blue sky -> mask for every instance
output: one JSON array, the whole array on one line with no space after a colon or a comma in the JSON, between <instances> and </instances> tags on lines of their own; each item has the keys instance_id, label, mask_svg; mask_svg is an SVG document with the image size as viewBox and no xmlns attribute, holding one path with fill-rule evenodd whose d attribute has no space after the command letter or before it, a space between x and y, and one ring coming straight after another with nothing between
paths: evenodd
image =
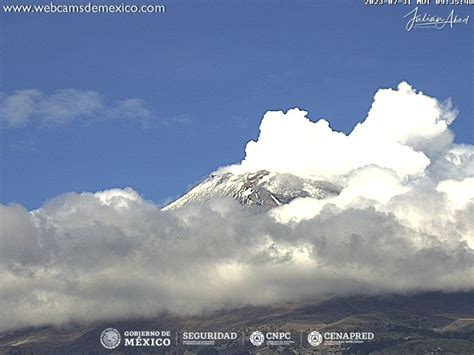
<instances>
[{"instance_id":1,"label":"blue sky","mask_svg":"<svg viewBox=\"0 0 474 355\"><path fill-rule=\"evenodd\" d=\"M271 109L305 108L313 120L324 117L330 121L333 128L347 132L366 115L376 90L381 87L395 87L401 80L406 80L422 91L441 99L451 98L461 112L453 127L458 143L474 143L473 110L473 32L471 23L441 30L430 29L406 31L403 17L412 7L364 6L361 1L168 1L166 14L78 14L8 15L0 12L0 92L10 96L17 90L34 89L44 97L43 111L33 116L26 124L1 128L1 203L18 202L30 208L37 208L47 199L68 191L95 191L115 187L131 186L146 197L159 203L176 196L220 166L240 161L244 154L244 144L257 136L259 123L264 112ZM60 113L48 111L66 89L97 94L100 107L66 121L45 120L40 116L60 117ZM446 16L451 7L426 7L425 9ZM469 13L469 7L459 6L455 11L464 16Z\"/></svg>"}]
</instances>

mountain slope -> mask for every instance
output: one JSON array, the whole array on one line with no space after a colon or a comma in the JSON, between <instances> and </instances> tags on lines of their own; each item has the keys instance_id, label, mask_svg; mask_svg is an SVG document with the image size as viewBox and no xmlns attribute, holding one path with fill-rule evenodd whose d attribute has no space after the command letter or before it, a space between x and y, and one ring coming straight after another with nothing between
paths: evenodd
<instances>
[{"instance_id":1,"label":"mountain slope","mask_svg":"<svg viewBox=\"0 0 474 355\"><path fill-rule=\"evenodd\" d=\"M124 354L165 353L164 349L120 346L113 351L103 348L98 340L104 328L113 327L122 332L126 330L170 330L173 335L171 346L165 350L170 354L218 354L287 354L291 353L352 354L474 354L474 333L471 327L448 329L452 323L474 319L473 303L474 291L452 293L430 292L408 295L386 295L335 297L283 303L267 306L248 306L240 308L228 309L192 316L183 316L168 314L155 314L146 319L118 319L88 324L72 324L59 327L48 326L0 332L0 354ZM306 335L311 330L349 332L353 331L374 332L374 340L360 344L349 344L340 347L322 344L316 348L311 348L303 335L300 342L300 334ZM174 335L184 331L236 331L239 335L239 342L224 342L218 346L186 346ZM295 335L297 340L295 345L282 347L254 346L249 342L249 334L256 330L266 331L288 331Z\"/></svg>"},{"instance_id":2,"label":"mountain slope","mask_svg":"<svg viewBox=\"0 0 474 355\"><path fill-rule=\"evenodd\" d=\"M256 172L239 174L234 174L229 172L221 174L214 174L196 186L183 196L165 207L164 210L174 209L182 207L190 203L204 204L215 198L230 197L236 200L243 205L251 205L260 206L266 209L270 209L288 203L297 198L308 197L319 199L323 199L337 195L341 192L339 187L329 182L306 179L290 174L272 173L265 170Z\"/></svg>"}]
</instances>

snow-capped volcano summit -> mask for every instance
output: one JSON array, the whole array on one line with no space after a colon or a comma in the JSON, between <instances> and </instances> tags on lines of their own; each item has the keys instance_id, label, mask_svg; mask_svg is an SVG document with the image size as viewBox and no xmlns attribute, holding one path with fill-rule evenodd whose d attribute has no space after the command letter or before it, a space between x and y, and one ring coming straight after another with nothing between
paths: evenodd
<instances>
[{"instance_id":1,"label":"snow-capped volcano summit","mask_svg":"<svg viewBox=\"0 0 474 355\"><path fill-rule=\"evenodd\" d=\"M281 173L273 173L265 170L261 170L256 172L250 172L239 174L228 172L220 174L214 174L196 186L183 196L165 207L164 210L179 208L189 203L203 204L215 198L228 197L233 198L243 205L250 205L261 206L266 209L270 209L288 203L296 198L309 197L323 199L338 195L341 189L337 186L328 182L306 179L291 174Z\"/></svg>"}]
</instances>

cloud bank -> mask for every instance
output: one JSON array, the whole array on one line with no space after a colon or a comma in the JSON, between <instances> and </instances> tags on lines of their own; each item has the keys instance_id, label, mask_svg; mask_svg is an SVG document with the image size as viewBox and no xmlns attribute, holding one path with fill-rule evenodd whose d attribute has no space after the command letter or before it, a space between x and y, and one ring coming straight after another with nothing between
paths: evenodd
<instances>
[{"instance_id":1,"label":"cloud bank","mask_svg":"<svg viewBox=\"0 0 474 355\"><path fill-rule=\"evenodd\" d=\"M43 125L56 125L65 124L75 120L87 120L111 118L117 118L132 119L141 121L149 119L152 113L147 109L143 100L138 98L128 98L120 101L113 105L107 105L104 101L102 95L94 91L88 91L72 89L65 89L59 90L51 94L47 94L35 89L29 89L27 90L18 90L11 94L0 93L0 123L5 127L10 128L26 126L34 121Z\"/></svg>"},{"instance_id":2,"label":"cloud bank","mask_svg":"<svg viewBox=\"0 0 474 355\"><path fill-rule=\"evenodd\" d=\"M379 89L367 118L348 135L331 130L326 121L311 122L304 111L270 112L265 115L258 140L247 145L246 156L242 163L223 170L236 172L266 169L291 173L310 178L337 180L343 188L339 196L324 200L302 198L267 212L242 209L233 200L217 199L206 205L189 205L173 211L165 211L130 188L109 190L93 193L69 193L50 200L37 210L29 211L18 205L0 205L1 234L0 242L0 328L61 323L73 320L87 321L127 316L149 316L164 310L181 313L196 313L204 310L252 304L264 304L321 296L433 290L452 291L474 289L474 146L455 144L449 126L457 114L449 104L443 104L402 83L397 90Z\"/></svg>"}]
</instances>

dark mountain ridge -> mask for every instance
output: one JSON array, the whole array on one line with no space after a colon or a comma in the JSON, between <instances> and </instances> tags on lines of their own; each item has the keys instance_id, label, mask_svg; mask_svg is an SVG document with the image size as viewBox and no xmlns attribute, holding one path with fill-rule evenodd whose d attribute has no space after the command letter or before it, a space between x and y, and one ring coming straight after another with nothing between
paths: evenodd
<instances>
[{"instance_id":1,"label":"dark mountain ridge","mask_svg":"<svg viewBox=\"0 0 474 355\"><path fill-rule=\"evenodd\" d=\"M13 330L0 332L0 354L103 354L111 352L100 345L99 336L104 329L112 327L122 332L126 330L171 330L172 345L166 349L119 347L113 351L114 354L142 353L204 353L249 354L258 352L262 354L283 353L306 353L317 349L318 353L363 354L369 353L378 354L474 354L474 291L452 293L428 292L406 295L384 295L341 297L329 297L324 299L282 303L268 306L250 306L222 310L194 316L183 316L166 313L138 319L117 319L89 324L83 323L73 323L59 327L51 326ZM247 338L253 330L268 331L287 331L297 335L314 330L321 332L334 331L348 332L355 331L372 332L376 335L373 341L337 347L321 345L317 348L310 347L304 340L292 346L281 347L267 346L254 347ZM175 335L184 331L236 331L240 340L216 346L186 346L175 342Z\"/></svg>"}]
</instances>

